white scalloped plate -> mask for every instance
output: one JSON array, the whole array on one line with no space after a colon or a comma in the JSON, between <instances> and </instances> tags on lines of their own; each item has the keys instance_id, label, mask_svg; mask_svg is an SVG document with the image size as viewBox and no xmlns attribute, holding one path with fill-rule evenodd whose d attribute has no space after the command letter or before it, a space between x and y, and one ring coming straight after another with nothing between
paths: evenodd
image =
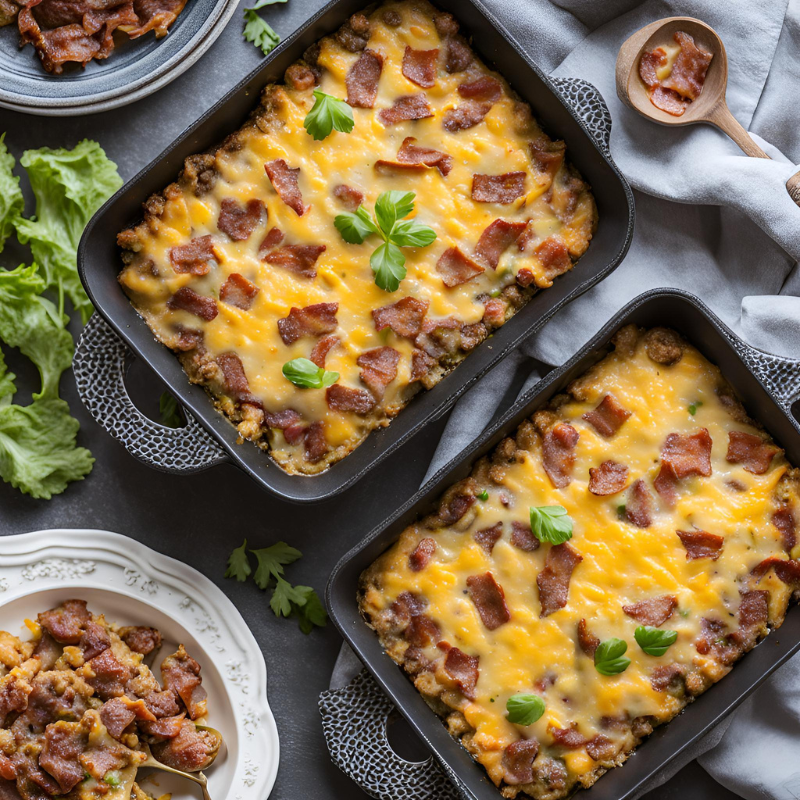
<instances>
[{"instance_id":1,"label":"white scalloped plate","mask_svg":"<svg viewBox=\"0 0 800 800\"><path fill-rule=\"evenodd\" d=\"M106 614L108 620L126 624L152 625L161 631L167 647L182 642L202 667L203 683L209 693L209 724L222 732L227 747L207 773L212 800L266 800L275 782L279 760L279 739L267 698L265 662L257 643L236 608L212 582L190 566L163 555L130 538L114 533L96 530L62 529L0 537L0 629L21 635L22 621L71 597L85 599L93 612ZM155 795L172 791L172 800L197 800L196 786L174 776L154 772L140 783Z\"/></svg>"}]
</instances>

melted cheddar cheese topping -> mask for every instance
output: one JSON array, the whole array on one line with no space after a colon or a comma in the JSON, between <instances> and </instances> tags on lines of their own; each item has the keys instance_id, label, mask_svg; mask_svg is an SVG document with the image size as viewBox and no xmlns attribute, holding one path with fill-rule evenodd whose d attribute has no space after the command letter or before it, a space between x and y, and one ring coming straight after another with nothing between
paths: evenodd
<instances>
[{"instance_id":1,"label":"melted cheddar cheese topping","mask_svg":"<svg viewBox=\"0 0 800 800\"><path fill-rule=\"evenodd\" d=\"M468 732L463 741L498 785L509 780L503 756L506 747L521 738L539 741L539 757L560 764L561 787L543 779L544 767L524 790L533 797L563 797L578 782L588 786L608 767L622 762L638 741L629 721L644 717L652 725L669 720L697 693L731 669L697 644L704 636L704 618L723 621L722 637L738 629L741 592L755 588L769 591L769 624L780 625L792 590L770 571L760 577L751 570L771 555L787 559L784 536L771 519L775 510L788 505L797 521L797 476L779 450L763 475L726 460L730 431L764 435L753 425L736 421L719 399L720 373L696 349L686 346L679 362L669 367L652 361L641 341L631 355L614 351L575 384L574 396L554 411L558 421L572 425L579 434L571 480L565 488L556 488L543 467L541 435L529 449L517 449L515 463L474 471L475 493L485 489L489 499L477 502L457 523L439 529L424 523L408 527L397 544L363 575L362 609L395 661L407 662L406 643L398 639L393 603L407 591L427 602L424 613L439 626L437 639L479 658L479 675L472 700L453 690L453 684L442 667L442 648L434 641L424 648L424 666L415 682L424 693L437 696L464 717L447 719L453 729ZM512 521L528 525L530 507L563 505L575 525L569 546L583 558L571 574L566 605L544 617L537 582L552 544L527 553L511 543ZM669 433L691 435L704 428L710 433L712 475L687 477L678 482L678 500L671 508L652 487L661 466L660 452ZM678 604L661 629L677 631L677 640L662 657L647 656L633 638L638 623L622 607L665 595L673 596ZM597 640L624 639L631 664L621 675L603 676L578 643L577 628L582 619ZM490 572L502 589L511 619L493 630L487 629L468 591L467 578ZM611 496L596 496L589 491L589 470L610 459L628 467L627 487ZM631 414L614 436L604 437L582 417L610 394ZM506 700L517 693L541 695L547 705L544 715L529 727L511 724L506 717ZM625 512L632 483L643 478L653 499L652 520L645 529L630 523ZM708 531L725 539L719 557L690 559L677 531ZM588 741L599 734L613 743L598 762L584 746L563 746L552 732L573 727ZM657 688L653 671L676 664L693 692ZM423 537L434 539L435 551L426 567L415 572L409 557ZM474 535L501 522L502 533L490 552L475 540ZM503 793L513 797L517 787L507 785Z\"/></svg>"},{"instance_id":2,"label":"melted cheddar cheese topping","mask_svg":"<svg viewBox=\"0 0 800 800\"><path fill-rule=\"evenodd\" d=\"M488 299L513 285L521 268L534 275L526 295L553 284L535 249L541 242L556 235L573 261L585 252L597 217L591 193L565 161L553 176L532 163L530 141L549 141L505 81L475 59L464 71L449 73L445 65L446 43L437 31L433 8L423 1L387 3L371 15L368 48L384 58L373 108L352 108L356 126L350 134L335 131L322 141L314 141L302 125L314 102L313 87L338 98L347 98L346 77L362 54L342 47L333 36L322 39L316 62L318 87L270 86L265 91L266 112L236 134L236 145L219 149L213 159L214 184L200 192L180 181L166 190L162 207L138 227L119 281L160 341L175 348L180 327L202 331L203 343L193 355L205 368L189 370L192 381L206 384L225 412L240 421L241 411L213 371L213 361L223 353L235 353L241 361L252 398L269 414L293 408L305 423L322 422L329 455L312 463L301 442L290 443L277 427L240 425L242 435L271 448L274 459L290 472L316 473L353 450L374 427L387 424L420 386L410 378L414 342L387 329L378 332L370 312L410 296L428 302L427 319L455 318L461 327L482 323ZM293 309L321 303L337 303L337 345L328 354L324 369L340 373L340 385L363 389L357 358L367 350L389 345L400 353L397 375L368 415L328 407L325 389L299 389L282 375L283 364L297 357L308 357L319 338L305 335L289 345L280 338L277 323ZM399 190L416 192L415 218L436 231L436 242L425 248L405 248L407 275L396 292L387 293L376 286L368 258L381 241L373 235L362 245L346 244L334 226L334 218L345 210L332 189L342 184L359 189L370 212L382 191ZM511 245L502 255L497 266L454 288L446 287L435 267L444 250L456 246L471 257L481 234L496 219L528 223L526 250ZM464 103L457 87L489 75L500 81L502 92L481 123L452 133L443 127L443 114ZM268 231L276 226L284 235L283 244L324 245L313 280L264 261L258 250ZM445 176L437 169L379 171L374 166L378 160L396 161L399 147L411 135L418 146L438 149L452 158L452 170ZM242 206L255 198L265 204L267 213L246 241L233 241L218 228L222 201L231 198ZM498 175L525 172L525 193L509 204L477 202L470 196L474 174ZM170 250L206 235L212 236L215 262L206 276L175 272L170 259ZM265 173L265 164L278 159L299 170L299 188L308 211L300 216L281 199ZM405 48L440 51L434 86L422 89L402 74ZM400 96L423 94L433 114L428 118L386 126L378 115ZM216 301L217 316L209 321L166 303L183 286ZM247 311L219 299L221 285L236 272L260 289ZM456 343L422 383L431 386L469 349ZM517 309L501 298L500 324ZM383 21L389 10L401 21L394 28Z\"/></svg>"}]
</instances>

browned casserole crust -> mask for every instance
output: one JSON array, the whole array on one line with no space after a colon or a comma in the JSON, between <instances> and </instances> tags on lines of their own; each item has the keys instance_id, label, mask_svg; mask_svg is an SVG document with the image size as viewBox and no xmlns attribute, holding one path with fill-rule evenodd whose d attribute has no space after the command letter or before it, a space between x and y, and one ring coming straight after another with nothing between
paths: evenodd
<instances>
[{"instance_id":1,"label":"browned casserole crust","mask_svg":"<svg viewBox=\"0 0 800 800\"><path fill-rule=\"evenodd\" d=\"M671 720L694 698L729 672L736 660L783 620L789 601L800 584L798 533L800 477L765 431L748 416L721 372L675 332L660 327L646 332L630 325L615 335L615 350L477 463L471 475L445 492L436 512L405 529L396 544L362 574L359 593L360 610L391 658L403 667L431 708L443 717L451 734L483 765L503 796L555 800L594 783L608 768L621 765L655 726ZM572 539L558 545L541 540L531 530L530 508L563 506L573 523ZM601 674L594 660L600 644L614 638L626 641L629 664L620 674ZM512 724L507 717L507 700L516 694L539 695L546 712L530 725ZM678 634L662 655L647 654L634 635L640 625Z\"/></svg>"}]
</instances>

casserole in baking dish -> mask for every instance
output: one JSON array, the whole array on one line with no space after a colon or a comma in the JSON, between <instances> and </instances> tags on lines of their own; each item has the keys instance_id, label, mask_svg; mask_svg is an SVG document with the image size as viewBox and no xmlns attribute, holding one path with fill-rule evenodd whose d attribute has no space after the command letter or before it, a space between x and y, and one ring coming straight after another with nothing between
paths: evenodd
<instances>
[{"instance_id":1,"label":"casserole in baking dish","mask_svg":"<svg viewBox=\"0 0 800 800\"><path fill-rule=\"evenodd\" d=\"M450 14L437 11L424 0L401 0L352 17L337 33L322 39L286 70L286 85L270 84L250 121L213 152L188 158L179 179L145 203L145 221L120 233L125 263L119 282L159 340L177 352L191 381L205 387L242 436L265 448L289 474L319 473L355 449L374 428L387 425L421 387L432 388L471 351L519 310L538 289L548 288L587 250L598 217L591 190L565 159L565 143L551 140L532 117L530 107L476 57ZM374 233L358 244L341 232L340 219L375 212L379 223L386 192L412 193L414 220L436 234L433 243L391 245L406 265L388 286L371 257L382 241ZM334 130L322 138L307 122L324 103L354 117L352 131ZM410 199L398 213L394 230L411 210ZM344 111L332 98L348 99ZM298 364L312 377L296 376Z\"/></svg>"},{"instance_id":2,"label":"casserole in baking dish","mask_svg":"<svg viewBox=\"0 0 800 800\"><path fill-rule=\"evenodd\" d=\"M607 770L624 762L641 740L728 673L736 660L783 620L792 593L800 587L798 532L800 476L768 434L747 413L720 370L673 330L628 325L615 334L613 352L581 374L570 371L572 381L543 408L524 418L469 473L446 492L433 513L406 526L396 543L361 574L358 606L388 654L410 674L417 689L508 798L521 794L544 800L566 797L578 786L590 786ZM679 305L672 313L676 325L684 314ZM334 599L333 617L341 623Z\"/></svg>"}]
</instances>

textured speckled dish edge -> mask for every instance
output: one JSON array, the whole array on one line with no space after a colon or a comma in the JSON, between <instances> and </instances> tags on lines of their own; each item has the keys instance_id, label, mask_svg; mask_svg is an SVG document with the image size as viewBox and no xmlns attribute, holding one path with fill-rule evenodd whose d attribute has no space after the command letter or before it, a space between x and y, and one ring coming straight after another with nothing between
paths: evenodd
<instances>
[{"instance_id":1,"label":"textured speckled dish edge","mask_svg":"<svg viewBox=\"0 0 800 800\"><path fill-rule=\"evenodd\" d=\"M69 116L95 114L128 105L154 93L170 83L196 63L219 37L238 7L238 0L219 0L208 20L195 37L157 69L126 86L91 95L83 102L70 98L34 98L0 89L0 107L23 113L44 116Z\"/></svg>"},{"instance_id":2,"label":"textured speckled dish edge","mask_svg":"<svg viewBox=\"0 0 800 800\"><path fill-rule=\"evenodd\" d=\"M126 613L137 624L147 624L150 611L167 617L187 640L187 648L192 652L191 640L197 642L205 673L222 684L228 703L216 702L210 692L210 722L226 735L225 761L208 772L209 790L214 800L266 799L275 783L279 760L279 741L276 725L268 703L266 666L260 649L243 618L222 591L206 577L188 565L157 552L128 537L103 530L55 529L2 537L0 569L0 627L14 632L13 621L5 618L4 607L44 595L48 602L59 602L71 595L85 598L96 613L105 610L96 606L101 592L120 596ZM195 794L191 784L186 791L173 792L173 800L193 800Z\"/></svg>"}]
</instances>

